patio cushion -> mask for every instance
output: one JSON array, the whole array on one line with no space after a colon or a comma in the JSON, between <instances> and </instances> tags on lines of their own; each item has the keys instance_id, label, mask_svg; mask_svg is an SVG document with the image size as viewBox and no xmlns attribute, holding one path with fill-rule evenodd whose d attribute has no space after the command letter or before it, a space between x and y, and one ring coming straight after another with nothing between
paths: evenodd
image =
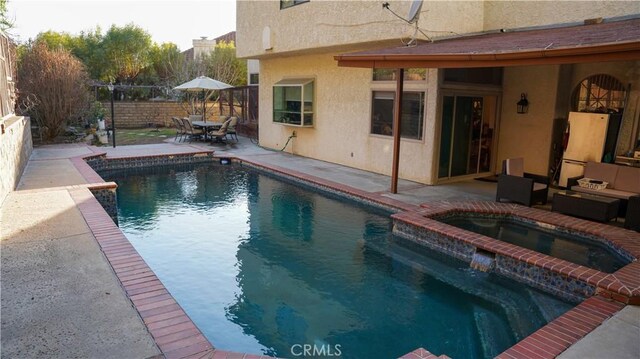
<instances>
[{"instance_id":1,"label":"patio cushion","mask_svg":"<svg viewBox=\"0 0 640 359\"><path fill-rule=\"evenodd\" d=\"M614 188L614 182L615 182L619 166L611 164L606 163L594 162L587 162L584 173L585 178L600 180L608 183L607 188Z\"/></svg>"},{"instance_id":2,"label":"patio cushion","mask_svg":"<svg viewBox=\"0 0 640 359\"><path fill-rule=\"evenodd\" d=\"M628 199L629 197L638 195L638 193L606 188L607 189L598 190L586 188L575 186L571 188L572 191L590 194L601 196L616 198L621 199Z\"/></svg>"},{"instance_id":3,"label":"patio cushion","mask_svg":"<svg viewBox=\"0 0 640 359\"><path fill-rule=\"evenodd\" d=\"M522 158L513 158L511 159L507 159L506 162L506 174L514 176L523 177L524 175L524 159Z\"/></svg>"},{"instance_id":4,"label":"patio cushion","mask_svg":"<svg viewBox=\"0 0 640 359\"><path fill-rule=\"evenodd\" d=\"M640 168L635 167L619 166L615 167L619 167L613 188L617 190L632 192L636 193L636 194L640 193Z\"/></svg>"},{"instance_id":5,"label":"patio cushion","mask_svg":"<svg viewBox=\"0 0 640 359\"><path fill-rule=\"evenodd\" d=\"M548 185L536 182L535 182L533 186L533 191L537 191L542 190L548 187L546 186Z\"/></svg>"}]
</instances>

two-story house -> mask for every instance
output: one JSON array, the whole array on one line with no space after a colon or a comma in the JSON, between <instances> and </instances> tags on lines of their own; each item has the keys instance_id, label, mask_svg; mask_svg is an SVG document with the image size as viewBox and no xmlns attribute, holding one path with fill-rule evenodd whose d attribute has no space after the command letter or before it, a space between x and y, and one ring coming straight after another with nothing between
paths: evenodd
<instances>
[{"instance_id":1,"label":"two-story house","mask_svg":"<svg viewBox=\"0 0 640 359\"><path fill-rule=\"evenodd\" d=\"M412 1L389 1L388 9L381 1L359 1L282 0L278 1L237 1L237 56L260 61L260 145L279 150L295 132L286 150L296 154L383 174L392 175L394 151L399 152L399 177L427 184L488 176L499 172L503 158L524 157L527 172L557 175L558 160L562 155L562 141L569 111L623 112L615 156L635 148L639 135L640 97L640 8L637 2L544 1L423 1L416 26L405 21ZM394 146L393 122L397 83L395 77L397 68L404 68L399 146Z\"/></svg>"}]
</instances>

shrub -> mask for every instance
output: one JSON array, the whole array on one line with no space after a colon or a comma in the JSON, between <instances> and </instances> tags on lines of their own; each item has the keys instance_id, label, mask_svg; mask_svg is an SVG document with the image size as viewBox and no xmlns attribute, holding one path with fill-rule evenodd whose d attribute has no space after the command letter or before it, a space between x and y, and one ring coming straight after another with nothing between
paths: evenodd
<instances>
[{"instance_id":1,"label":"shrub","mask_svg":"<svg viewBox=\"0 0 640 359\"><path fill-rule=\"evenodd\" d=\"M97 124L97 121L105 118L106 111L104 107L101 102L97 101L94 101L91 106L90 109L88 116L89 124Z\"/></svg>"},{"instance_id":2,"label":"shrub","mask_svg":"<svg viewBox=\"0 0 640 359\"><path fill-rule=\"evenodd\" d=\"M61 134L69 120L79 118L86 113L89 100L89 94L88 90L89 78L84 65L67 50L61 49L50 49L44 44L36 44L26 51L19 65L17 86L19 93L19 101L24 103L29 101L30 105L25 110L30 117L38 123L44 140L51 140Z\"/></svg>"}]
</instances>

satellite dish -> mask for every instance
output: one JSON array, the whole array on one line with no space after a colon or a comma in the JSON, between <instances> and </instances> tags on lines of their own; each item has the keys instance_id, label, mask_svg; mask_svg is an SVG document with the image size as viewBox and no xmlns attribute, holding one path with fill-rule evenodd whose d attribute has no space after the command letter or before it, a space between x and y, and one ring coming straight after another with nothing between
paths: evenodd
<instances>
[{"instance_id":1,"label":"satellite dish","mask_svg":"<svg viewBox=\"0 0 640 359\"><path fill-rule=\"evenodd\" d=\"M406 17L407 22L411 24L418 21L420 13L421 8L423 3L423 0L413 0L407 18Z\"/></svg>"},{"instance_id":2,"label":"satellite dish","mask_svg":"<svg viewBox=\"0 0 640 359\"><path fill-rule=\"evenodd\" d=\"M388 2L384 2L382 5L383 8L391 12L393 15L411 25L413 25L414 29L413 35L411 37L408 42L401 40L405 46L412 47L417 45L417 33L419 32L429 39L428 35L425 34L418 26L418 22L421 10L423 4L423 0L413 0L411 4L407 18L404 18L392 10Z\"/></svg>"}]
</instances>

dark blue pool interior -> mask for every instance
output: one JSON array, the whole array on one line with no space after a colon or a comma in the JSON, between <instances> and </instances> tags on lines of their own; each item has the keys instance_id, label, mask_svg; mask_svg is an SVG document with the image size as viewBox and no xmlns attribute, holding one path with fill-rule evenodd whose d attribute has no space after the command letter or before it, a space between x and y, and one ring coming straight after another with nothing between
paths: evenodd
<instances>
[{"instance_id":1,"label":"dark blue pool interior","mask_svg":"<svg viewBox=\"0 0 640 359\"><path fill-rule=\"evenodd\" d=\"M575 305L509 279L470 269L468 264L392 235L389 213L279 179L255 170L234 164L229 166L215 165L194 165L101 173L104 179L118 182L118 213L121 229L178 302L216 348L232 351L292 357L291 345L340 346L343 358L395 358L421 347L456 358L492 358Z\"/></svg>"},{"instance_id":2,"label":"dark blue pool interior","mask_svg":"<svg viewBox=\"0 0 640 359\"><path fill-rule=\"evenodd\" d=\"M458 213L460 214L449 215L434 219L453 226L529 249L574 263L598 270L603 272L612 273L631 262L620 253L601 240L574 233L546 228L511 216L499 215L490 216L476 213Z\"/></svg>"}]
</instances>

